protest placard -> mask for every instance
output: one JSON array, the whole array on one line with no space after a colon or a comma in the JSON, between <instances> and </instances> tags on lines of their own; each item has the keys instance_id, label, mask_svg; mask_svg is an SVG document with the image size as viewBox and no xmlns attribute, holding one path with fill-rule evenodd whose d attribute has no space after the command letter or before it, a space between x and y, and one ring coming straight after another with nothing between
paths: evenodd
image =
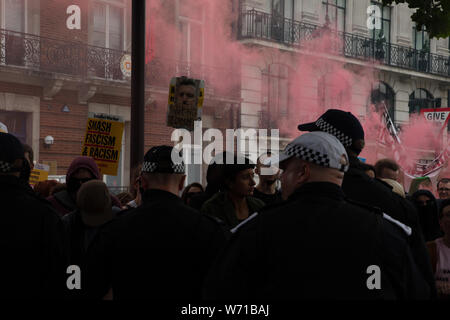
<instances>
[{"instance_id":1,"label":"protest placard","mask_svg":"<svg viewBox=\"0 0 450 320\"><path fill-rule=\"evenodd\" d=\"M34 168L31 172L29 181L30 185L34 185L41 181L46 181L48 178L50 167L47 165L37 163L34 167Z\"/></svg>"},{"instance_id":2,"label":"protest placard","mask_svg":"<svg viewBox=\"0 0 450 320\"><path fill-rule=\"evenodd\" d=\"M200 121L202 116L202 110L204 98L204 81L185 77L176 77L171 80L169 91L169 96L167 118L167 126L175 128L183 128L193 132L194 129L194 121Z\"/></svg>"},{"instance_id":3,"label":"protest placard","mask_svg":"<svg viewBox=\"0 0 450 320\"><path fill-rule=\"evenodd\" d=\"M116 176L121 152L123 129L124 124L120 118L101 114L94 114L88 118L85 137L84 138L82 150L82 155L92 157L96 162L101 173Z\"/></svg>"}]
</instances>

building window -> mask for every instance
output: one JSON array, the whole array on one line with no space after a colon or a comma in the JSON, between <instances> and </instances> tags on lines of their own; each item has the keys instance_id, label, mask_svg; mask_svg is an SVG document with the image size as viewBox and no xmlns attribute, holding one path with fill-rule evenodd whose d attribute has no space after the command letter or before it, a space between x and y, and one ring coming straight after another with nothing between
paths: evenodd
<instances>
[{"instance_id":1,"label":"building window","mask_svg":"<svg viewBox=\"0 0 450 320\"><path fill-rule=\"evenodd\" d=\"M376 41L379 40L383 42L389 43L390 41L391 27L391 7L387 6L383 6L380 2L376 1L372 1L372 5L378 6L382 16L381 17L381 29L373 29L371 33L371 35L372 39Z\"/></svg>"},{"instance_id":2,"label":"building window","mask_svg":"<svg viewBox=\"0 0 450 320\"><path fill-rule=\"evenodd\" d=\"M433 108L435 107L435 103L434 98L427 90L419 88L414 91L414 92L410 94L409 101L409 112L410 114L415 113L419 113L423 109Z\"/></svg>"},{"instance_id":3,"label":"building window","mask_svg":"<svg viewBox=\"0 0 450 320\"><path fill-rule=\"evenodd\" d=\"M294 20L294 0L272 0L272 39L280 41L292 41L293 31L293 27L292 20Z\"/></svg>"},{"instance_id":4,"label":"building window","mask_svg":"<svg viewBox=\"0 0 450 320\"><path fill-rule=\"evenodd\" d=\"M1 39L2 44L1 53L1 63L12 65L16 65L23 66L25 53L24 38L22 34L16 34L19 33L23 33L27 32L25 23L26 19L26 10L27 0L0 0L0 16L1 28L13 32L8 32L3 35Z\"/></svg>"},{"instance_id":5,"label":"building window","mask_svg":"<svg viewBox=\"0 0 450 320\"><path fill-rule=\"evenodd\" d=\"M31 139L28 137L28 133L32 133L27 129L28 118L27 113L22 112L0 111L0 122L4 123L8 127L8 132L12 134L18 138L22 143L30 143Z\"/></svg>"},{"instance_id":6,"label":"building window","mask_svg":"<svg viewBox=\"0 0 450 320\"><path fill-rule=\"evenodd\" d=\"M338 31L343 32L345 31L346 0L322 0L322 9L325 16L328 16L329 26L331 28Z\"/></svg>"},{"instance_id":7,"label":"building window","mask_svg":"<svg viewBox=\"0 0 450 320\"><path fill-rule=\"evenodd\" d=\"M318 102L323 111L330 109L334 109L342 107L350 103L351 101L351 89L349 85L345 80L340 77L333 74L327 74L318 79Z\"/></svg>"},{"instance_id":8,"label":"building window","mask_svg":"<svg viewBox=\"0 0 450 320\"><path fill-rule=\"evenodd\" d=\"M375 107L376 112L384 112L386 108L390 117L393 122L395 121L395 93L391 87L380 81L378 84L372 87L371 98L371 102Z\"/></svg>"},{"instance_id":9,"label":"building window","mask_svg":"<svg viewBox=\"0 0 450 320\"><path fill-rule=\"evenodd\" d=\"M204 55L204 36L203 31L205 16L204 8L202 5L191 2L187 0L179 0L179 27L181 35L181 39L180 43L181 47L179 58L180 61L189 63L202 64Z\"/></svg>"},{"instance_id":10,"label":"building window","mask_svg":"<svg viewBox=\"0 0 450 320\"><path fill-rule=\"evenodd\" d=\"M415 27L414 25L413 30L414 49L423 51L428 52L430 52L430 41L429 36L424 27L420 31L416 29L416 25Z\"/></svg>"},{"instance_id":11,"label":"building window","mask_svg":"<svg viewBox=\"0 0 450 320\"><path fill-rule=\"evenodd\" d=\"M289 80L289 69L286 65L278 64L271 64L263 75L263 86L262 90L263 94L263 107L262 111L264 123L262 124L270 127L277 124L275 121L281 116L287 116L289 109L289 91L290 87Z\"/></svg>"},{"instance_id":12,"label":"building window","mask_svg":"<svg viewBox=\"0 0 450 320\"><path fill-rule=\"evenodd\" d=\"M118 50L124 50L124 35L125 33L124 26L126 7L125 0L98 0L90 2L90 21L89 43L95 46Z\"/></svg>"},{"instance_id":13,"label":"building window","mask_svg":"<svg viewBox=\"0 0 450 320\"><path fill-rule=\"evenodd\" d=\"M1 20L1 28L8 30L22 33L26 32L25 27L25 14L26 0L0 0Z\"/></svg>"}]
</instances>

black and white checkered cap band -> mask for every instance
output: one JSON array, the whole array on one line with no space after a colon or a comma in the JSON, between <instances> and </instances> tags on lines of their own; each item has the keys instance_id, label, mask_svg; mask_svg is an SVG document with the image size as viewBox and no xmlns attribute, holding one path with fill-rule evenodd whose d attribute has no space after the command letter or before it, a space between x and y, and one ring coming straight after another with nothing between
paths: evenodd
<instances>
[{"instance_id":1,"label":"black and white checkered cap band","mask_svg":"<svg viewBox=\"0 0 450 320\"><path fill-rule=\"evenodd\" d=\"M0 161L0 173L10 173L12 168L12 165L9 163L2 161Z\"/></svg>"},{"instance_id":2,"label":"black and white checkered cap band","mask_svg":"<svg viewBox=\"0 0 450 320\"><path fill-rule=\"evenodd\" d=\"M295 144L291 144L286 147L285 154L289 156L295 156L308 162L314 163L320 166L326 167L330 167L330 159L327 155L317 151Z\"/></svg>"},{"instance_id":3,"label":"black and white checkered cap band","mask_svg":"<svg viewBox=\"0 0 450 320\"><path fill-rule=\"evenodd\" d=\"M351 137L349 137L340 131L330 124L325 121L321 118L316 121L316 126L321 129L320 130L330 134L334 136L346 147L347 147L351 146L353 141Z\"/></svg>"},{"instance_id":4,"label":"black and white checkered cap band","mask_svg":"<svg viewBox=\"0 0 450 320\"><path fill-rule=\"evenodd\" d=\"M151 173L157 172L158 170L158 163L154 162L144 162L142 168L142 172ZM185 173L185 168L184 164L172 164L171 166L173 170L173 173Z\"/></svg>"}]
</instances>

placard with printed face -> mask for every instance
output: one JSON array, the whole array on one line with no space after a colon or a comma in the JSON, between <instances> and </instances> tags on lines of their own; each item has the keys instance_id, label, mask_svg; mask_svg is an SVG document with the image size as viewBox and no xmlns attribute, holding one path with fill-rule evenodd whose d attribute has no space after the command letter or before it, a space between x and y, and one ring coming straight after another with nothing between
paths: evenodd
<instances>
[{"instance_id":1,"label":"placard with printed face","mask_svg":"<svg viewBox=\"0 0 450 320\"><path fill-rule=\"evenodd\" d=\"M118 118L100 114L88 118L86 132L82 149L82 155L92 157L96 162L101 173L114 176L117 175L117 171L120 158L124 123Z\"/></svg>"},{"instance_id":2,"label":"placard with printed face","mask_svg":"<svg viewBox=\"0 0 450 320\"><path fill-rule=\"evenodd\" d=\"M204 81L185 77L179 77L175 78L172 78L170 85L167 118L167 126L175 128L183 128L193 132L194 129L194 121L200 121L202 116L202 110L204 98Z\"/></svg>"}]
</instances>

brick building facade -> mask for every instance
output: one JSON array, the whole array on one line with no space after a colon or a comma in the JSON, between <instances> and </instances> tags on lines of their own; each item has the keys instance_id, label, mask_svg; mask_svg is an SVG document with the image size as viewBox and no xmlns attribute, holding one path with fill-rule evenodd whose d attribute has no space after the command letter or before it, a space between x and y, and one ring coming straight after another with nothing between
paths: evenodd
<instances>
[{"instance_id":1,"label":"brick building facade","mask_svg":"<svg viewBox=\"0 0 450 320\"><path fill-rule=\"evenodd\" d=\"M81 147L89 112L104 113L122 117L125 121L121 160L118 177L106 177L110 186L127 186L129 181L130 125L131 115L130 80L121 73L120 64L122 57L131 52L131 0L0 0L0 121L8 126L9 131L34 148L37 162L51 165L51 175L64 175L72 159L81 154ZM145 150L160 144L173 144L170 139L173 129L166 126L168 87L171 77L184 75L204 79L208 74L221 72L217 66L180 61L179 56L174 50L184 50L178 47L177 40L167 41L163 33L156 31L152 36L152 59L147 64L145 119ZM206 91L203 115L203 127L229 128L238 126L237 115L240 102L239 90L220 92L209 87ZM181 19L176 13L180 6L180 0L165 1L163 8L167 25L177 27ZM74 5L80 8L80 29L70 29L67 24L74 12L67 9ZM190 180L202 180L202 172L199 168ZM54 144L46 145L43 140L48 136L54 137ZM150 18L152 5L152 0L147 2ZM203 54L208 57L207 48ZM209 21L204 20L204 28Z\"/></svg>"}]
</instances>

